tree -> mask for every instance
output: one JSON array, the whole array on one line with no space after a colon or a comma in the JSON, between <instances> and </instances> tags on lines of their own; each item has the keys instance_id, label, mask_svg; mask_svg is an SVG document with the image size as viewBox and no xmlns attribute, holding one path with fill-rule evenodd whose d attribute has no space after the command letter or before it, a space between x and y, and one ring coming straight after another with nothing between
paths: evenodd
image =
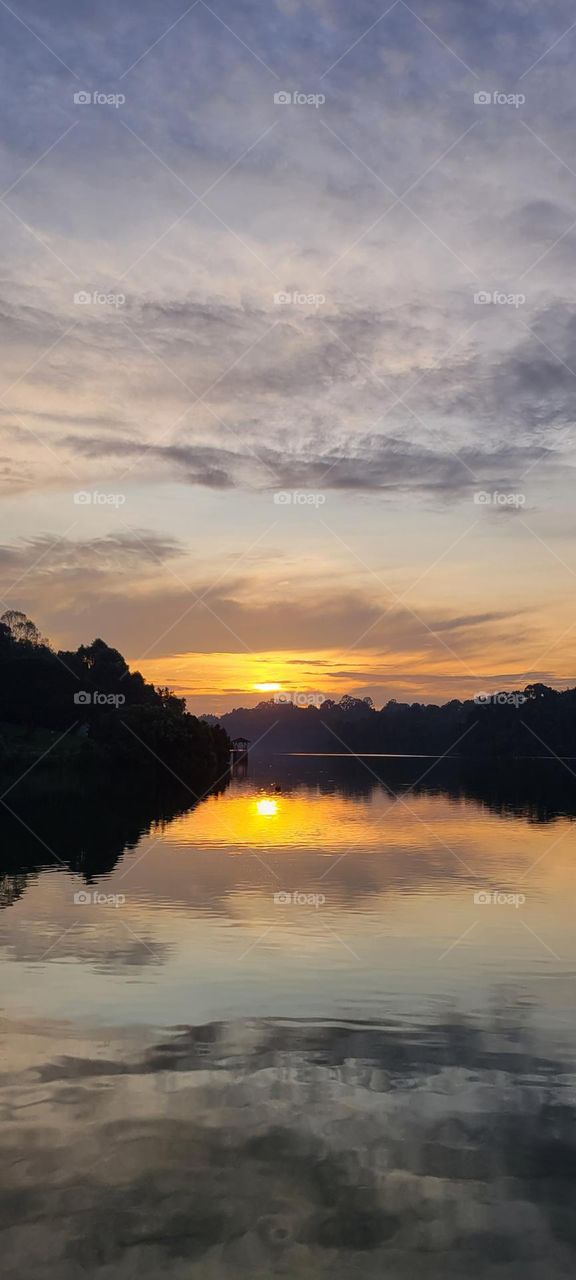
<instances>
[{"instance_id":1,"label":"tree","mask_svg":"<svg viewBox=\"0 0 576 1280\"><path fill-rule=\"evenodd\" d=\"M47 642L41 635L37 627L22 611L8 610L0 617L0 622L8 631L12 641L16 644L32 648L49 647Z\"/></svg>"},{"instance_id":2,"label":"tree","mask_svg":"<svg viewBox=\"0 0 576 1280\"><path fill-rule=\"evenodd\" d=\"M538 700L550 699L556 695L556 691L549 687L541 683L533 683L526 686L524 690L525 696L532 702Z\"/></svg>"},{"instance_id":3,"label":"tree","mask_svg":"<svg viewBox=\"0 0 576 1280\"><path fill-rule=\"evenodd\" d=\"M10 610L0 619L0 726L19 726L28 743L38 739L40 730L66 730L81 725L83 733L66 736L66 749L75 752L75 742L85 747L83 759L105 765L121 762L149 770L169 762L174 772L194 773L203 778L225 771L229 760L229 739L221 727L205 725L187 713L185 701L165 687L157 689L138 672L131 672L122 654L99 638L75 651L55 653L43 640L36 626L22 612ZM9 750L4 743L3 756Z\"/></svg>"},{"instance_id":4,"label":"tree","mask_svg":"<svg viewBox=\"0 0 576 1280\"><path fill-rule=\"evenodd\" d=\"M80 646L77 652L81 662L95 687L101 686L106 689L115 690L120 680L129 674L129 668L119 651L109 646L102 640L98 638L87 646Z\"/></svg>"}]
</instances>

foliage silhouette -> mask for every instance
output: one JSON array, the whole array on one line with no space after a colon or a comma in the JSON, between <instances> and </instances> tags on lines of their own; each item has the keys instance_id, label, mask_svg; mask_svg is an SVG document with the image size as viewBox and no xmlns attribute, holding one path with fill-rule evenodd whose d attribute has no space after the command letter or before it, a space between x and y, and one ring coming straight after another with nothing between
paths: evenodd
<instances>
[{"instance_id":1,"label":"foliage silhouette","mask_svg":"<svg viewBox=\"0 0 576 1280\"><path fill-rule=\"evenodd\" d=\"M47 768L86 771L120 765L150 772L160 769L204 781L225 772L229 761L229 740L221 726L210 726L186 712L185 701L164 688L157 688L145 681L140 672L131 672L123 656L100 638L73 651L54 651L25 614L11 610L0 618L0 764L5 768L26 766L44 755Z\"/></svg>"},{"instance_id":2,"label":"foliage silhouette","mask_svg":"<svg viewBox=\"0 0 576 1280\"><path fill-rule=\"evenodd\" d=\"M576 756L576 689L558 691L541 684L529 684L523 689L489 695L489 701L452 700L443 705L398 702L393 699L377 711L368 700L345 695L338 703L328 698L319 706L300 707L286 702L263 701L253 708L236 709L220 717L220 723L232 738L241 734L250 738L256 751L261 738L263 751L308 751L366 753L447 754L480 758L565 757Z\"/></svg>"}]
</instances>

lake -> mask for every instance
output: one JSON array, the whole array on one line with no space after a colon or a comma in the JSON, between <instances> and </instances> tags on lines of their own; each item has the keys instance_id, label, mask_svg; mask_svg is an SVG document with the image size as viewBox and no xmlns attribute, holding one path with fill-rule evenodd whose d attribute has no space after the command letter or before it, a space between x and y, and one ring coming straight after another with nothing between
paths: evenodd
<instances>
[{"instance_id":1,"label":"lake","mask_svg":"<svg viewBox=\"0 0 576 1280\"><path fill-rule=\"evenodd\" d=\"M483 767L431 760L293 756L253 759L197 804L190 795L123 795L121 789L78 796L11 790L1 829L0 928L2 1253L5 1275L59 1280L129 1278L328 1277L547 1279L574 1275L576 1249L576 971L573 761Z\"/></svg>"}]
</instances>

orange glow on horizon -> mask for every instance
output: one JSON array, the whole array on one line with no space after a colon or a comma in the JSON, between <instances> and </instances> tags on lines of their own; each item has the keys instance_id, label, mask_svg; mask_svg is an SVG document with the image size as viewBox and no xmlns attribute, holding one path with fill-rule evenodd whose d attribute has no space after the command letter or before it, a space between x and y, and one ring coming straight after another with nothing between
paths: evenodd
<instances>
[{"instance_id":1,"label":"orange glow on horizon","mask_svg":"<svg viewBox=\"0 0 576 1280\"><path fill-rule=\"evenodd\" d=\"M488 646L481 655L467 656L463 670L450 653L430 654L413 650L398 654L356 649L353 658L341 650L314 650L308 654L293 650L253 653L225 651L211 652L186 652L142 659L128 654L129 666L157 686L168 685L176 694L188 698L189 709L197 714L208 712L221 714L234 708L253 706L279 692L289 695L319 694L338 701L344 693L359 697L371 694L378 708L391 698L404 702L448 702L451 698L472 699L478 692L510 688L523 688L527 681L524 673L513 674L522 661L518 657L511 663L509 654ZM557 679L570 683L562 674ZM345 680L342 670L345 663Z\"/></svg>"}]
</instances>

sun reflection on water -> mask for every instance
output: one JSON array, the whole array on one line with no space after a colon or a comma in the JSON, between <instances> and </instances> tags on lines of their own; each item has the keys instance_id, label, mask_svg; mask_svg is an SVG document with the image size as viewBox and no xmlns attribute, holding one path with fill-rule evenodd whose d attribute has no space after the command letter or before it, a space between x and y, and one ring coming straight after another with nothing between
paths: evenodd
<instances>
[{"instance_id":1,"label":"sun reflection on water","mask_svg":"<svg viewBox=\"0 0 576 1280\"><path fill-rule=\"evenodd\" d=\"M259 816L269 817L278 815L278 803L275 799L263 798L256 801L256 810Z\"/></svg>"}]
</instances>

